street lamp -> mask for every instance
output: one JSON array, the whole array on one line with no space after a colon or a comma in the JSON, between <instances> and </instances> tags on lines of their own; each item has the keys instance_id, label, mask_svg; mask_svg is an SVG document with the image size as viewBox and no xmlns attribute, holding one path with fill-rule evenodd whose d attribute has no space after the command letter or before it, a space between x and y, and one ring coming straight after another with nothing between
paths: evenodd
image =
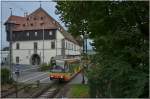
<instances>
[{"instance_id":1,"label":"street lamp","mask_svg":"<svg viewBox=\"0 0 150 99\"><path fill-rule=\"evenodd\" d=\"M85 48L85 34L83 32L82 36L83 34L83 51L82 56L83 54L82 61L82 67L83 65L82 72L82 84L86 83L85 82L84 73L85 66L84 65L84 60Z\"/></svg>"},{"instance_id":2,"label":"street lamp","mask_svg":"<svg viewBox=\"0 0 150 99\"><path fill-rule=\"evenodd\" d=\"M83 60L83 64L81 65L83 65L82 76L82 83L84 84L85 83L84 70L86 68L88 68L87 59L88 59L87 52L87 42L88 34L85 30L83 34L82 33L83 37L83 58L82 56Z\"/></svg>"},{"instance_id":3,"label":"street lamp","mask_svg":"<svg viewBox=\"0 0 150 99\"><path fill-rule=\"evenodd\" d=\"M88 35L89 34L85 33L85 43L86 49L85 47L86 52L85 50L86 56L85 55L86 62L86 66L88 70L88 63L87 65L88 55L87 50L88 52L87 47L87 43Z\"/></svg>"}]
</instances>

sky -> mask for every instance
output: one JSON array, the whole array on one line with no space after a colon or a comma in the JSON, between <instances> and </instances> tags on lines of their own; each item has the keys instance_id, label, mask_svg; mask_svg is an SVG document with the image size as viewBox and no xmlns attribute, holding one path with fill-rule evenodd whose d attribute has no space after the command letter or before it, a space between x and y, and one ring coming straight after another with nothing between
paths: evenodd
<instances>
[{"instance_id":1,"label":"sky","mask_svg":"<svg viewBox=\"0 0 150 99\"><path fill-rule=\"evenodd\" d=\"M28 12L29 15L31 13L40 7L40 2L37 0L31 1L25 0L27 1L16 1L10 0L8 1L2 1L1 4L1 8L0 13L1 13L0 17L1 25L1 39L0 37L1 41L0 39L1 44L1 48L8 46L9 46L8 42L6 41L6 37L5 26L3 25L6 20L7 20L10 15L10 8L12 8L12 14L15 15L20 16L24 16L24 13L27 12ZM55 14L56 7L55 9L56 3L57 2L45 1L44 2L41 0L42 1L41 4L42 8L47 12L48 12L50 16L51 16L57 21L65 28L64 24L63 24L59 18L59 17L60 16ZM88 43L88 49L91 49L92 48ZM91 40L88 40L88 42L91 42Z\"/></svg>"}]
</instances>

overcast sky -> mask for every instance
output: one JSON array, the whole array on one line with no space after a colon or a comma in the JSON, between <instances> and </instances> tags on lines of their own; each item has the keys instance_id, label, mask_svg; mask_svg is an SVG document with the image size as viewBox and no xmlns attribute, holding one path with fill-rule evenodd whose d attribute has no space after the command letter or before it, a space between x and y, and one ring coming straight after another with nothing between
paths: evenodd
<instances>
[{"instance_id":1,"label":"overcast sky","mask_svg":"<svg viewBox=\"0 0 150 99\"><path fill-rule=\"evenodd\" d=\"M8 46L8 42L6 41L6 37L5 26L3 25L6 20L7 20L10 15L10 8L12 8L12 11L13 15L22 16L24 16L24 13L27 12L28 12L29 15L31 13L40 7L40 3L39 1L35 2L34 0L34 2L28 1L14 1L16 2L9 0L11 1L2 1L1 4L1 11L0 11L2 15L0 16L1 18L0 17L1 21L1 29L2 27L1 31L2 29L1 34L2 32L1 38L1 42L2 46L1 46L2 48ZM55 9L56 4L55 2L45 1L43 2L41 2L42 8L47 12L64 27L64 24L60 21L59 16L55 14L56 7ZM89 43L88 46L90 49Z\"/></svg>"}]
</instances>

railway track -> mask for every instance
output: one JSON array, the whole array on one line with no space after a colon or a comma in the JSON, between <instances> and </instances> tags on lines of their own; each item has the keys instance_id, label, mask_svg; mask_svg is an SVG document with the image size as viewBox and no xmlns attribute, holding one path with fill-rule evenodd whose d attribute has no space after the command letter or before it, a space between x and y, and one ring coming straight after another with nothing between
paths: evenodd
<instances>
[{"instance_id":1,"label":"railway track","mask_svg":"<svg viewBox=\"0 0 150 99\"><path fill-rule=\"evenodd\" d=\"M52 83L47 85L44 90L41 90L38 94L34 94L34 95L30 97L35 98L54 98L61 90L62 89L66 86L67 86L68 83L75 77L76 77L77 73L76 75L74 75L72 79L69 79L71 80L65 83L61 83L57 81L55 81ZM14 88L10 88L10 90L6 92L1 93L1 98L6 98L16 93L16 91L15 86ZM30 85L25 85L22 87L17 89L19 90L17 92L19 93L20 90L21 92L24 88L29 86Z\"/></svg>"},{"instance_id":2,"label":"railway track","mask_svg":"<svg viewBox=\"0 0 150 99\"><path fill-rule=\"evenodd\" d=\"M49 88L39 95L39 96L33 98L60 98L62 97L59 97L60 95L57 96L57 94L61 94L62 93L58 93L61 91L66 87L68 86L68 83L78 75L78 73L72 77L68 82L61 82L63 83L56 82L52 83L50 88ZM79 71L79 73L80 73L80 72ZM64 95L62 95L62 96L63 96Z\"/></svg>"},{"instance_id":3,"label":"railway track","mask_svg":"<svg viewBox=\"0 0 150 99\"><path fill-rule=\"evenodd\" d=\"M67 86L67 85L69 82L66 82L66 83L59 83L57 82L52 84L51 87L46 90L38 96L33 98L55 98L55 97L64 87ZM57 83L57 84L56 83Z\"/></svg>"},{"instance_id":4,"label":"railway track","mask_svg":"<svg viewBox=\"0 0 150 99\"><path fill-rule=\"evenodd\" d=\"M56 86L53 86L47 90L39 96L37 97L40 98L53 98L59 91L61 89Z\"/></svg>"},{"instance_id":5,"label":"railway track","mask_svg":"<svg viewBox=\"0 0 150 99\"><path fill-rule=\"evenodd\" d=\"M1 97L0 98L5 98L15 93L16 93L16 91L18 92L22 90L29 85L25 85L27 86L24 86L16 90L17 89L14 87L12 87L8 89L10 91L2 92L1 93Z\"/></svg>"},{"instance_id":6,"label":"railway track","mask_svg":"<svg viewBox=\"0 0 150 99\"><path fill-rule=\"evenodd\" d=\"M20 89L20 86L17 90L16 87L15 85L14 85L9 88L6 90L2 90L1 93L0 98L6 98L14 94L18 92L19 94L19 91L22 91L23 90L31 84L37 83L37 81L33 81L35 82L29 83L27 85L23 85ZM29 81L28 79L27 81L19 83L19 85L21 85ZM41 80L40 78L39 82ZM32 80L31 78L30 80ZM42 79L43 79L43 78L42 77ZM16 92L16 91L17 91L17 92Z\"/></svg>"}]
</instances>

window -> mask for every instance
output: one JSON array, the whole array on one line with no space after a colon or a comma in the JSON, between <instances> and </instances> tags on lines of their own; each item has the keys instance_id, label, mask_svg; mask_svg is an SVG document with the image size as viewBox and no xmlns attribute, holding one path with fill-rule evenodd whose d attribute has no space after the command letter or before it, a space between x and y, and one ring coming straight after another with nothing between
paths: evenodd
<instances>
[{"instance_id":1,"label":"window","mask_svg":"<svg viewBox=\"0 0 150 99\"><path fill-rule=\"evenodd\" d=\"M51 48L54 49L55 49L55 42L53 40L51 43Z\"/></svg>"},{"instance_id":2,"label":"window","mask_svg":"<svg viewBox=\"0 0 150 99\"><path fill-rule=\"evenodd\" d=\"M70 51L70 43L68 43L68 48Z\"/></svg>"},{"instance_id":3,"label":"window","mask_svg":"<svg viewBox=\"0 0 150 99\"><path fill-rule=\"evenodd\" d=\"M43 20L43 17L41 17L41 20Z\"/></svg>"},{"instance_id":4,"label":"window","mask_svg":"<svg viewBox=\"0 0 150 99\"><path fill-rule=\"evenodd\" d=\"M16 60L17 65L19 62L19 57L17 55Z\"/></svg>"},{"instance_id":5,"label":"window","mask_svg":"<svg viewBox=\"0 0 150 99\"><path fill-rule=\"evenodd\" d=\"M35 20L38 18L34 17L34 21Z\"/></svg>"},{"instance_id":6,"label":"window","mask_svg":"<svg viewBox=\"0 0 150 99\"><path fill-rule=\"evenodd\" d=\"M67 41L66 43L66 50L67 48Z\"/></svg>"},{"instance_id":7,"label":"window","mask_svg":"<svg viewBox=\"0 0 150 99\"><path fill-rule=\"evenodd\" d=\"M61 33L63 30L64 29L60 29Z\"/></svg>"},{"instance_id":8,"label":"window","mask_svg":"<svg viewBox=\"0 0 150 99\"><path fill-rule=\"evenodd\" d=\"M60 26L58 29L61 31L61 30Z\"/></svg>"},{"instance_id":9,"label":"window","mask_svg":"<svg viewBox=\"0 0 150 99\"><path fill-rule=\"evenodd\" d=\"M30 25L33 26L32 22Z\"/></svg>"},{"instance_id":10,"label":"window","mask_svg":"<svg viewBox=\"0 0 150 99\"><path fill-rule=\"evenodd\" d=\"M29 20L29 18L26 19Z\"/></svg>"},{"instance_id":11,"label":"window","mask_svg":"<svg viewBox=\"0 0 150 99\"><path fill-rule=\"evenodd\" d=\"M53 21L53 24L55 24L55 21Z\"/></svg>"},{"instance_id":12,"label":"window","mask_svg":"<svg viewBox=\"0 0 150 99\"><path fill-rule=\"evenodd\" d=\"M26 35L29 36L29 32L28 31Z\"/></svg>"},{"instance_id":13,"label":"window","mask_svg":"<svg viewBox=\"0 0 150 99\"><path fill-rule=\"evenodd\" d=\"M25 24L23 24L23 27L25 27Z\"/></svg>"},{"instance_id":14,"label":"window","mask_svg":"<svg viewBox=\"0 0 150 99\"><path fill-rule=\"evenodd\" d=\"M43 24L44 23L40 23L41 27Z\"/></svg>"},{"instance_id":15,"label":"window","mask_svg":"<svg viewBox=\"0 0 150 99\"><path fill-rule=\"evenodd\" d=\"M76 51L76 45L74 45L74 51Z\"/></svg>"},{"instance_id":16,"label":"window","mask_svg":"<svg viewBox=\"0 0 150 99\"><path fill-rule=\"evenodd\" d=\"M20 49L19 43L16 43L16 49Z\"/></svg>"},{"instance_id":17,"label":"window","mask_svg":"<svg viewBox=\"0 0 150 99\"><path fill-rule=\"evenodd\" d=\"M34 48L36 51L37 47L37 42L34 42Z\"/></svg>"},{"instance_id":18,"label":"window","mask_svg":"<svg viewBox=\"0 0 150 99\"><path fill-rule=\"evenodd\" d=\"M51 36L52 35L52 31L49 31L49 35Z\"/></svg>"},{"instance_id":19,"label":"window","mask_svg":"<svg viewBox=\"0 0 150 99\"><path fill-rule=\"evenodd\" d=\"M72 45L72 51L73 49L73 43Z\"/></svg>"},{"instance_id":20,"label":"window","mask_svg":"<svg viewBox=\"0 0 150 99\"><path fill-rule=\"evenodd\" d=\"M35 36L37 36L37 32L35 32Z\"/></svg>"}]
</instances>

